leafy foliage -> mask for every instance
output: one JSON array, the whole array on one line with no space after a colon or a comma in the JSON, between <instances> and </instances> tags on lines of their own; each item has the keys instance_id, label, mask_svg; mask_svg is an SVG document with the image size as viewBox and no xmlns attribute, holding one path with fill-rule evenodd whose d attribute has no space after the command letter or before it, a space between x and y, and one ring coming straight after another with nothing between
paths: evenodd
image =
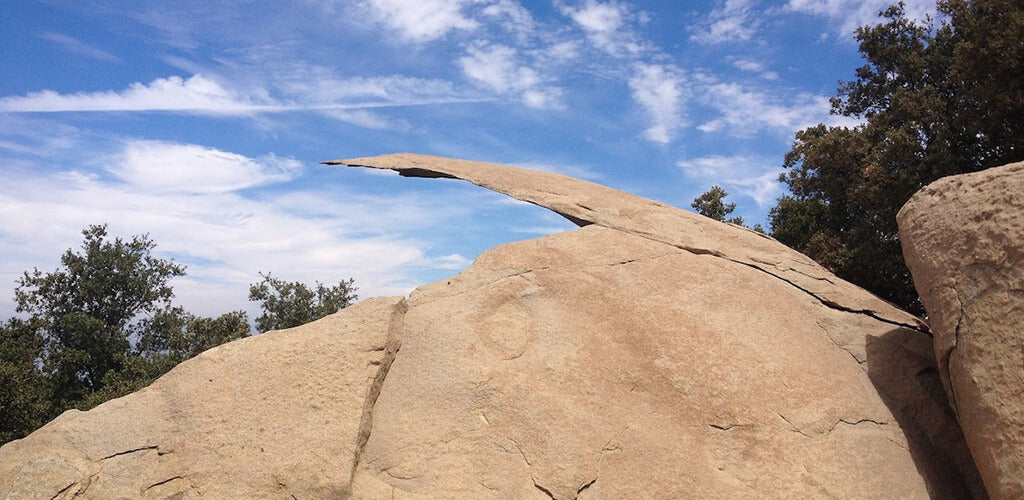
<instances>
[{"instance_id":1,"label":"leafy foliage","mask_svg":"<svg viewBox=\"0 0 1024 500\"><path fill-rule=\"evenodd\" d=\"M699 214L706 216L719 221L738 225L746 227L743 218L739 216L728 217L736 210L736 203L725 203L724 199L728 196L728 192L719 186L715 185L706 192L695 198L691 205ZM760 233L764 232L760 224L755 224L753 230Z\"/></svg>"},{"instance_id":2,"label":"leafy foliage","mask_svg":"<svg viewBox=\"0 0 1024 500\"><path fill-rule=\"evenodd\" d=\"M46 379L36 366L38 355L42 351L44 342L37 323L13 318L0 327L0 444L18 438L43 424L51 413L50 404L51 387Z\"/></svg>"},{"instance_id":3,"label":"leafy foliage","mask_svg":"<svg viewBox=\"0 0 1024 500\"><path fill-rule=\"evenodd\" d=\"M55 396L62 406L69 405L104 386L104 378L108 372L121 370L124 366L125 355L130 352L130 322L141 314L150 313L168 305L173 295L169 280L184 275L185 268L173 262L155 258L149 253L156 245L146 236L137 236L126 242L117 237L113 242L107 241L107 227L94 225L83 231L85 238L80 254L68 249L61 258L62 269L45 274L38 269L23 274L15 291L17 311L30 314L41 326L40 330L44 343L42 361L46 374L55 381Z\"/></svg>"},{"instance_id":4,"label":"leafy foliage","mask_svg":"<svg viewBox=\"0 0 1024 500\"><path fill-rule=\"evenodd\" d=\"M773 237L815 259L839 275L912 312L923 313L897 238L896 213L917 190L943 176L974 171L1024 159L1024 4L1010 0L944 0L937 3L943 21L919 23L907 18L901 2L883 12L884 23L859 29L856 36L866 64L856 70L856 80L842 83L832 101L833 113L865 119L863 124L853 128L816 126L798 132L793 147L785 158L782 180L792 193L780 199L769 215Z\"/></svg>"},{"instance_id":5,"label":"leafy foliage","mask_svg":"<svg viewBox=\"0 0 1024 500\"><path fill-rule=\"evenodd\" d=\"M65 251L58 270L45 274L38 269L23 274L14 293L18 312L29 314L29 319L11 318L0 330L0 443L22 437L68 408L87 409L145 386L180 362L212 346L250 334L245 312L231 312L216 318L198 318L171 304L173 296L170 279L184 275L185 267L150 254L156 245L146 236L135 236L129 241L109 239L106 226L93 225L83 231L84 241L80 252Z\"/></svg>"},{"instance_id":6,"label":"leafy foliage","mask_svg":"<svg viewBox=\"0 0 1024 500\"><path fill-rule=\"evenodd\" d=\"M317 281L314 289L300 282L289 282L273 277L269 274L260 273L262 281L250 287L249 300L261 302L262 313L256 320L257 331L263 332L298 326L334 313L348 306L357 299L356 290L353 279L343 280L330 288Z\"/></svg>"},{"instance_id":7,"label":"leafy foliage","mask_svg":"<svg viewBox=\"0 0 1024 500\"><path fill-rule=\"evenodd\" d=\"M719 221L731 223L739 225L743 225L743 221L742 217L738 217L727 218L736 208L736 203L725 203L724 198L728 196L727 192L719 186L715 185L692 202L691 206L700 214Z\"/></svg>"}]
</instances>

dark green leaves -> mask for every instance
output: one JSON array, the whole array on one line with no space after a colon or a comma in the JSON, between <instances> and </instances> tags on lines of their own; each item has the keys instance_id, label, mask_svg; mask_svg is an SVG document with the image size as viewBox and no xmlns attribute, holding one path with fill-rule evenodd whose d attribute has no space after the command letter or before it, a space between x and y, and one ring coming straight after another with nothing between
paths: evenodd
<instances>
[{"instance_id":1,"label":"dark green leaves","mask_svg":"<svg viewBox=\"0 0 1024 500\"><path fill-rule=\"evenodd\" d=\"M919 23L906 17L901 3L884 11L882 24L858 29L857 36L866 65L856 70L856 80L842 84L832 102L834 113L867 120L855 128L816 126L800 131L783 164L787 170L779 179L788 185L792 196L783 197L769 215L773 237L807 254L842 277L914 313L924 313L903 260L897 234L896 213L917 190L940 177L979 170L1024 159L1024 4L1010 0L943 0L938 5L943 21Z\"/></svg>"},{"instance_id":2,"label":"dark green leaves","mask_svg":"<svg viewBox=\"0 0 1024 500\"><path fill-rule=\"evenodd\" d=\"M263 280L259 283L251 285L248 300L261 302L262 313L256 320L257 331L263 332L298 326L334 313L356 301L355 287L352 279L340 281L337 285L327 287L318 281L313 289L300 282L289 282L260 273Z\"/></svg>"}]
</instances>

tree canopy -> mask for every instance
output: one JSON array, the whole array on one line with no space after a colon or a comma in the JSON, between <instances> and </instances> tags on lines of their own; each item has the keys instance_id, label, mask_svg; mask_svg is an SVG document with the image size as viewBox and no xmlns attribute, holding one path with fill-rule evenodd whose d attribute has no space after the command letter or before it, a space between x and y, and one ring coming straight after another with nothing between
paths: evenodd
<instances>
[{"instance_id":1,"label":"tree canopy","mask_svg":"<svg viewBox=\"0 0 1024 500\"><path fill-rule=\"evenodd\" d=\"M975 171L1024 159L1024 5L1014 0L943 0L938 3L939 21L917 22L906 17L902 2L883 11L883 23L858 29L856 36L865 65L856 70L856 80L841 83L832 105L832 113L864 119L862 124L852 128L817 125L798 132L793 147L783 160L786 171L779 179L788 185L790 192L768 214L773 237L803 252L841 276L910 311L924 313L903 260L895 214L916 191L942 176Z\"/></svg>"},{"instance_id":2,"label":"tree canopy","mask_svg":"<svg viewBox=\"0 0 1024 500\"><path fill-rule=\"evenodd\" d=\"M185 275L185 266L152 255L156 245L146 234L126 240L109 237L106 225L92 225L83 231L84 239L80 251L66 250L56 271L45 273L36 268L23 274L14 293L18 311L28 318L12 318L0 325L0 444L26 435L68 408L88 409L110 399L127 394L146 386L181 362L217 345L250 335L249 319L245 311L232 311L216 317L199 317L173 304L172 278ZM264 313L256 320L260 331L296 326L338 311L356 300L354 281L349 279L329 288L317 282L314 288L298 282L286 282L261 273L263 281L250 287L250 300L260 301Z\"/></svg>"},{"instance_id":3,"label":"tree canopy","mask_svg":"<svg viewBox=\"0 0 1024 500\"><path fill-rule=\"evenodd\" d=\"M152 255L155 243L144 234L127 240L109 238L106 225L92 225L83 231L84 239L80 251L68 250L61 256L59 269L45 274L37 268L22 275L15 291L16 310L29 318L12 318L0 327L0 423L0 443L21 437L68 408L85 409L146 386L179 362L215 345L249 335L248 319L243 311L230 312L217 318L197 318L172 305L173 291L169 281L185 274L185 266Z\"/></svg>"},{"instance_id":4,"label":"tree canopy","mask_svg":"<svg viewBox=\"0 0 1024 500\"><path fill-rule=\"evenodd\" d=\"M728 217L736 210L736 203L726 203L725 199L729 194L722 187L715 185L707 191L699 196L691 203L691 207L698 213L705 216L719 221L746 227L743 218L739 216ZM751 229L762 234L764 231L760 224L755 224Z\"/></svg>"},{"instance_id":5,"label":"tree canopy","mask_svg":"<svg viewBox=\"0 0 1024 500\"><path fill-rule=\"evenodd\" d=\"M256 318L257 331L263 332L298 326L334 313L348 306L357 299L356 290L353 279L343 280L334 286L328 287L318 281L312 288L300 282L288 282L261 272L262 281L250 287L249 300L261 302L262 314Z\"/></svg>"},{"instance_id":6,"label":"tree canopy","mask_svg":"<svg viewBox=\"0 0 1024 500\"><path fill-rule=\"evenodd\" d=\"M109 242L106 226L93 225L83 231L84 239L81 254L68 249L61 258L61 269L46 274L38 269L23 274L15 291L16 311L31 314L43 340L42 365L49 377L56 382L54 386L59 401L70 403L103 388L106 374L124 369L125 355L130 353L130 339L133 328L132 322L142 314L154 312L169 305L173 294L169 280L185 274L185 268L171 261L156 258L150 254L155 245L147 236L136 236L127 242L118 237Z\"/></svg>"},{"instance_id":7,"label":"tree canopy","mask_svg":"<svg viewBox=\"0 0 1024 500\"><path fill-rule=\"evenodd\" d=\"M736 203L725 203L724 198L728 196L727 192L719 186L715 185L695 199L690 205L700 214L719 221L743 225L743 220L741 216L726 218L733 213L736 208Z\"/></svg>"}]
</instances>

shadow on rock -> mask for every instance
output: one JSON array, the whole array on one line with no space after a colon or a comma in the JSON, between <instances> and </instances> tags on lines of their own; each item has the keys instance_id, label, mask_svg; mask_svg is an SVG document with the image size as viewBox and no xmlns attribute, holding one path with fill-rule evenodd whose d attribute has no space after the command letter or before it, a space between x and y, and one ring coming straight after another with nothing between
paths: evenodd
<instances>
[{"instance_id":1,"label":"shadow on rock","mask_svg":"<svg viewBox=\"0 0 1024 500\"><path fill-rule=\"evenodd\" d=\"M931 338L921 332L906 328L896 328L879 337L867 335L866 342L868 375L884 402L897 420L905 435L915 464L930 487L929 492L934 499L988 499L987 495L943 387L936 368Z\"/></svg>"}]
</instances>

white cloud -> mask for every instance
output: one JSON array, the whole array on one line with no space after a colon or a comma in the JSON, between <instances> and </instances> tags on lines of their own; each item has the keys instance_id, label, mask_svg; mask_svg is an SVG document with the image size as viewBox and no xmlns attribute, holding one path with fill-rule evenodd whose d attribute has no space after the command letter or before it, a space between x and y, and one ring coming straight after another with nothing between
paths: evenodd
<instances>
[{"instance_id":1,"label":"white cloud","mask_svg":"<svg viewBox=\"0 0 1024 500\"><path fill-rule=\"evenodd\" d=\"M737 193L753 200L762 208L769 206L783 193L782 184L778 182L778 176L781 171L780 160L774 158L737 155L738 156L725 156L716 155L679 161L677 165L683 169L687 176L709 186L715 184L723 186L730 194Z\"/></svg>"},{"instance_id":2,"label":"white cloud","mask_svg":"<svg viewBox=\"0 0 1024 500\"><path fill-rule=\"evenodd\" d=\"M300 63L293 63L279 68L253 85L248 93L242 94L228 90L214 79L198 74L186 79L176 76L156 79L148 84L134 83L122 91L62 94L49 90L18 96L0 97L0 112L24 113L43 112L135 112L158 111L223 116L253 116L265 113L300 112L317 112L333 118L367 128L407 128L403 123L395 123L369 111L382 108L475 102L485 100L478 97L457 96L450 83L442 80L408 77L399 75L341 78L327 68ZM262 85L269 85L281 98L273 98Z\"/></svg>"},{"instance_id":3,"label":"white cloud","mask_svg":"<svg viewBox=\"0 0 1024 500\"><path fill-rule=\"evenodd\" d=\"M478 45L467 49L467 55L460 58L459 63L466 76L499 93L515 93L521 96L523 103L532 108L545 109L560 107L561 89L541 86L542 80L536 69L519 63L519 56L516 49L503 45Z\"/></svg>"},{"instance_id":4,"label":"white cloud","mask_svg":"<svg viewBox=\"0 0 1024 500\"><path fill-rule=\"evenodd\" d=\"M250 99L237 96L212 79L198 74L186 79L176 76L154 80L148 84L134 83L121 92L111 91L63 95L50 90L46 90L22 96L0 97L0 111L17 112L134 111L184 111L232 114L247 113L269 108L265 103L255 103Z\"/></svg>"},{"instance_id":5,"label":"white cloud","mask_svg":"<svg viewBox=\"0 0 1024 500\"><path fill-rule=\"evenodd\" d=\"M674 131L683 125L684 83L682 72L674 66L658 65L638 63L635 67L635 72L629 83L633 97L646 111L650 119L650 126L645 132L646 139L664 144L671 142Z\"/></svg>"},{"instance_id":6,"label":"white cloud","mask_svg":"<svg viewBox=\"0 0 1024 500\"><path fill-rule=\"evenodd\" d=\"M369 5L377 15L379 19L396 31L406 40L419 43L432 41L443 37L451 30L473 30L479 25L476 21L466 17L462 12L463 8L468 2L464 0L369 0Z\"/></svg>"},{"instance_id":7,"label":"white cloud","mask_svg":"<svg viewBox=\"0 0 1024 500\"><path fill-rule=\"evenodd\" d=\"M120 157L108 170L133 189L152 192L213 193L234 191L269 183L285 181L301 172L302 164L296 160L270 154L257 159L192 144L182 144L154 141L132 141L127 143Z\"/></svg>"},{"instance_id":8,"label":"white cloud","mask_svg":"<svg viewBox=\"0 0 1024 500\"><path fill-rule=\"evenodd\" d=\"M773 81L778 80L780 77L778 73L774 71L770 71L766 69L764 64L760 62L743 59L737 59L733 61L733 66L741 70L758 74L762 78L766 80Z\"/></svg>"},{"instance_id":9,"label":"white cloud","mask_svg":"<svg viewBox=\"0 0 1024 500\"><path fill-rule=\"evenodd\" d=\"M878 14L894 3L890 0L789 0L785 8L790 11L826 17L837 27L839 38L848 39L854 32L860 26L877 24L880 20ZM918 21L923 21L927 17L936 15L935 0L904 0L905 10L908 17Z\"/></svg>"},{"instance_id":10,"label":"white cloud","mask_svg":"<svg viewBox=\"0 0 1024 500\"><path fill-rule=\"evenodd\" d=\"M69 52L105 62L122 63L121 59L107 51L93 45L84 42L74 37L58 33L47 32L40 35L41 38L55 43L65 50Z\"/></svg>"},{"instance_id":11,"label":"white cloud","mask_svg":"<svg viewBox=\"0 0 1024 500\"><path fill-rule=\"evenodd\" d=\"M750 0L726 0L722 6L709 13L708 17L699 24L691 39L703 43L713 44L731 42L740 42L750 40L757 29L760 23L752 9Z\"/></svg>"},{"instance_id":12,"label":"white cloud","mask_svg":"<svg viewBox=\"0 0 1024 500\"><path fill-rule=\"evenodd\" d=\"M537 57L543 60L562 63L578 59L579 53L580 43L574 40L568 40L555 43L538 51Z\"/></svg>"},{"instance_id":13,"label":"white cloud","mask_svg":"<svg viewBox=\"0 0 1024 500\"><path fill-rule=\"evenodd\" d=\"M497 0L493 3L486 6L481 10L481 14L487 17L500 20L508 31L522 35L526 35L535 28L535 22L532 16L528 10L516 1L510 0Z\"/></svg>"},{"instance_id":14,"label":"white cloud","mask_svg":"<svg viewBox=\"0 0 1024 500\"><path fill-rule=\"evenodd\" d=\"M803 93L791 96L784 103L782 98L756 89L749 89L737 83L714 82L701 86L700 95L704 104L716 110L719 116L698 126L699 130L706 132L718 132L725 129L729 134L740 137L749 137L763 130L780 132L788 136L797 130L825 121L829 119L830 102L827 97Z\"/></svg>"},{"instance_id":15,"label":"white cloud","mask_svg":"<svg viewBox=\"0 0 1024 500\"><path fill-rule=\"evenodd\" d=\"M434 258L434 265L437 269L452 270L461 270L467 268L473 261L459 254L456 253Z\"/></svg>"},{"instance_id":16,"label":"white cloud","mask_svg":"<svg viewBox=\"0 0 1024 500\"><path fill-rule=\"evenodd\" d=\"M637 41L635 36L627 26L627 22L631 20L632 15L628 5L615 1L604 3L597 0L586 0L579 7L575 8L562 5L560 10L564 15L568 16L583 29L592 44L614 56L638 55L642 50L642 45Z\"/></svg>"},{"instance_id":17,"label":"white cloud","mask_svg":"<svg viewBox=\"0 0 1024 500\"><path fill-rule=\"evenodd\" d=\"M55 268L60 252L81 242L80 230L91 224L109 223L112 236L147 234L158 244L157 256L174 258L188 266L188 278L174 282L178 302L194 313L213 316L233 309L252 309L246 298L248 284L257 280L257 271L273 272L284 278L312 282L354 277L362 297L408 293L418 282L417 273L434 269L451 270L469 262L449 250L435 257L428 252L436 227L455 216L468 217L469 208L459 204L446 205L416 194L390 194L386 199L367 196L354 189L277 186L273 189L248 194L232 190L257 181L266 185L288 179L295 164L269 154L258 159L195 145L134 141L126 143L115 177L80 169L54 173L50 167L26 165L0 185L0 257L5 264L0 272L0 287L9 288L21 270ZM0 313L13 313L10 296L0 297ZM169 157L159 165L142 164L162 152ZM204 168L211 188L195 187ZM79 158L87 165L100 159Z\"/></svg>"}]
</instances>

